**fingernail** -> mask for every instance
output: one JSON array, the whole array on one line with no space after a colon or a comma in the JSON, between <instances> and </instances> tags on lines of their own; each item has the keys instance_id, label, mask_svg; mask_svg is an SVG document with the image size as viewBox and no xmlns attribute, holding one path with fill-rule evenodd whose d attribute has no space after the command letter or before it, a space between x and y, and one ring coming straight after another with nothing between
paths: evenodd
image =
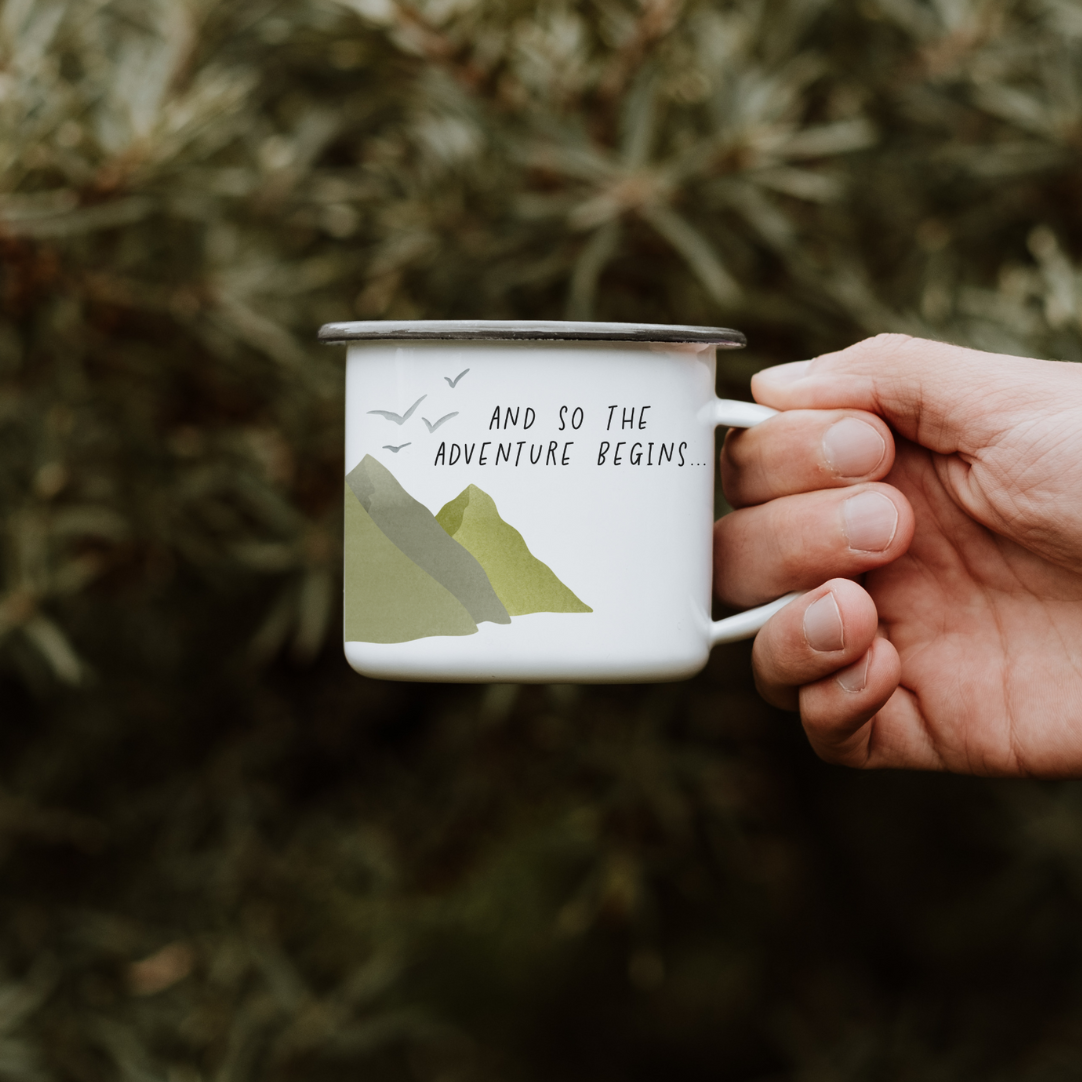
<instances>
[{"instance_id":1,"label":"fingernail","mask_svg":"<svg viewBox=\"0 0 1082 1082\"><path fill-rule=\"evenodd\" d=\"M757 381L765 381L772 386L783 386L802 378L807 374L807 370L811 364L811 360L806 360L774 366L760 371L756 376Z\"/></svg>"},{"instance_id":2,"label":"fingernail","mask_svg":"<svg viewBox=\"0 0 1082 1082\"><path fill-rule=\"evenodd\" d=\"M860 477L871 473L882 461L886 452L886 444L882 436L872 425L855 418L844 418L828 428L823 437L822 446L825 459L835 474L841 477Z\"/></svg>"},{"instance_id":3,"label":"fingernail","mask_svg":"<svg viewBox=\"0 0 1082 1082\"><path fill-rule=\"evenodd\" d=\"M898 521L898 512L893 502L880 492L868 490L851 497L844 502L844 528L850 549L858 551L881 552L889 546L896 532Z\"/></svg>"},{"instance_id":4,"label":"fingernail","mask_svg":"<svg viewBox=\"0 0 1082 1082\"><path fill-rule=\"evenodd\" d=\"M832 652L844 648L843 626L839 608L832 592L828 592L809 606L805 612L803 623L804 636L808 645L817 652Z\"/></svg>"},{"instance_id":5,"label":"fingernail","mask_svg":"<svg viewBox=\"0 0 1082 1082\"><path fill-rule=\"evenodd\" d=\"M836 680L845 691L853 693L863 691L867 682L867 675L870 658L870 650L861 659L837 673Z\"/></svg>"}]
</instances>

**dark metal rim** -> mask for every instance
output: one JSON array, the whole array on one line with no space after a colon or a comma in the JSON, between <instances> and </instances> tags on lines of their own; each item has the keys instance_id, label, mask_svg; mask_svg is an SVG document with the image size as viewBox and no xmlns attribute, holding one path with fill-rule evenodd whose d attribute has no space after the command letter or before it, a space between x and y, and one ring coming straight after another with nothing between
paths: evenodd
<instances>
[{"instance_id":1,"label":"dark metal rim","mask_svg":"<svg viewBox=\"0 0 1082 1082\"><path fill-rule=\"evenodd\" d=\"M327 324L320 328L318 339L327 345L366 341L578 341L701 344L714 345L720 348L743 348L747 338L740 332L729 328L621 323L579 323L568 321L360 321Z\"/></svg>"}]
</instances>

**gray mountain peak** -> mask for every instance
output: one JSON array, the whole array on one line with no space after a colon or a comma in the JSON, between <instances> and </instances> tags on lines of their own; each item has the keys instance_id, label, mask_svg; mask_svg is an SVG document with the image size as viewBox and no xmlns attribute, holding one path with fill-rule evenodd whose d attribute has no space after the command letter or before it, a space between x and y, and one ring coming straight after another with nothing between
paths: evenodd
<instances>
[{"instance_id":1,"label":"gray mountain peak","mask_svg":"<svg viewBox=\"0 0 1082 1082\"><path fill-rule=\"evenodd\" d=\"M378 527L398 549L452 593L468 611L475 622L510 623L510 616L494 591L484 570L475 558L443 529L429 510L407 493L387 468L369 454L346 477L347 484Z\"/></svg>"}]
</instances>

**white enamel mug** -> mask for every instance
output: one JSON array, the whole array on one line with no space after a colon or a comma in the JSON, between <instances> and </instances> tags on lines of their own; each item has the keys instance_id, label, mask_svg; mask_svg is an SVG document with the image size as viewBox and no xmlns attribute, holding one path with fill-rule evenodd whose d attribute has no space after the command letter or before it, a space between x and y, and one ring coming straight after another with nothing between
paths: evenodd
<instances>
[{"instance_id":1,"label":"white enamel mug","mask_svg":"<svg viewBox=\"0 0 1082 1082\"><path fill-rule=\"evenodd\" d=\"M329 323L319 331L322 342L348 344L346 385L344 647L349 664L364 675L402 680L544 682L652 682L690 677L705 665L712 645L752 636L792 595L720 621L711 621L715 427L751 427L775 413L766 407L715 397L716 348L742 348L744 336L729 329L608 323L463 321Z\"/></svg>"}]
</instances>

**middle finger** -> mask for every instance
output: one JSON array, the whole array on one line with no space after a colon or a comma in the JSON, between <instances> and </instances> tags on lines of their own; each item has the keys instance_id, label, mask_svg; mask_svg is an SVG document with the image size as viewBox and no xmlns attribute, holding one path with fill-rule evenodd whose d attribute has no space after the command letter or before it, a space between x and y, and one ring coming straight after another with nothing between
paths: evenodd
<instances>
[{"instance_id":1,"label":"middle finger","mask_svg":"<svg viewBox=\"0 0 1082 1082\"><path fill-rule=\"evenodd\" d=\"M732 507L743 507L802 492L841 487L884 478L894 462L894 442L888 426L876 415L858 410L793 410L780 413L750 430L730 430L726 437L720 460L722 487Z\"/></svg>"}]
</instances>

